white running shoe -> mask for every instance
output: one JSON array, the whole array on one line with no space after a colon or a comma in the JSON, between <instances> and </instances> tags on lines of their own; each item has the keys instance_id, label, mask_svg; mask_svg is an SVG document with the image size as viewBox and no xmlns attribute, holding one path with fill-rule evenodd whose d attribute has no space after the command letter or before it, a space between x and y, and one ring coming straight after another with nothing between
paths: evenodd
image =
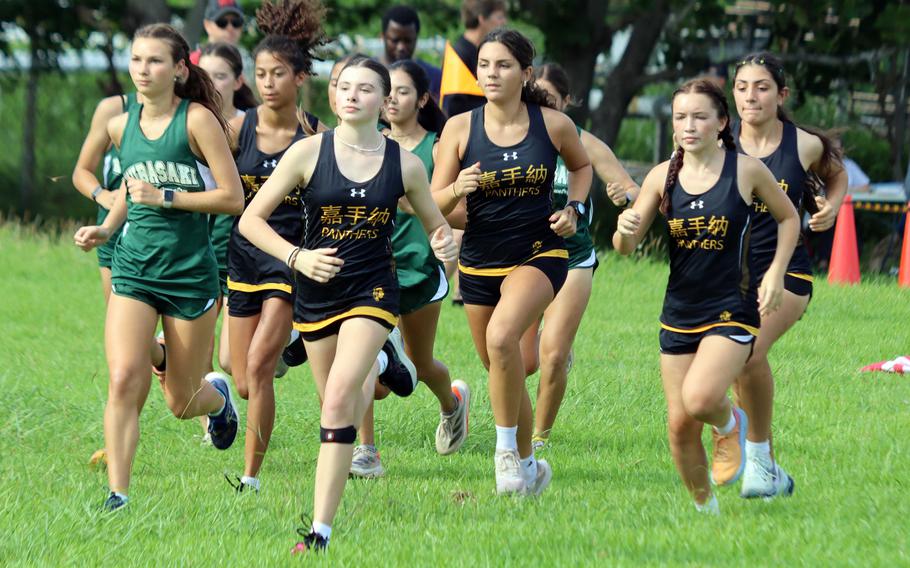
<instances>
[{"instance_id":1,"label":"white running shoe","mask_svg":"<svg viewBox=\"0 0 910 568\"><path fill-rule=\"evenodd\" d=\"M497 494L508 494L523 493L527 491L527 485L522 475L519 455L517 450L513 449L497 449L494 456L496 485Z\"/></svg>"},{"instance_id":2,"label":"white running shoe","mask_svg":"<svg viewBox=\"0 0 910 568\"><path fill-rule=\"evenodd\" d=\"M549 485L552 479L552 470L547 461L538 459L537 462L537 474L534 482L527 487L526 491L528 496L539 496Z\"/></svg>"},{"instance_id":3,"label":"white running shoe","mask_svg":"<svg viewBox=\"0 0 910 568\"><path fill-rule=\"evenodd\" d=\"M747 460L742 477L742 485L740 494L741 498L762 498L769 500L779 496L788 497L793 494L795 486L794 480L776 463L767 464L759 458L749 456Z\"/></svg>"},{"instance_id":4,"label":"white running shoe","mask_svg":"<svg viewBox=\"0 0 910 568\"><path fill-rule=\"evenodd\" d=\"M441 455L449 455L457 451L463 444L468 434L470 402L470 388L464 381L456 380L452 382L452 392L457 401L458 405L453 413L449 415L440 412L440 422L436 432L435 443L437 452Z\"/></svg>"},{"instance_id":5,"label":"white running shoe","mask_svg":"<svg viewBox=\"0 0 910 568\"><path fill-rule=\"evenodd\" d=\"M382 477L385 471L381 463L380 455L378 451L374 446L364 445L358 445L354 449L350 471L350 476L368 479Z\"/></svg>"}]
</instances>

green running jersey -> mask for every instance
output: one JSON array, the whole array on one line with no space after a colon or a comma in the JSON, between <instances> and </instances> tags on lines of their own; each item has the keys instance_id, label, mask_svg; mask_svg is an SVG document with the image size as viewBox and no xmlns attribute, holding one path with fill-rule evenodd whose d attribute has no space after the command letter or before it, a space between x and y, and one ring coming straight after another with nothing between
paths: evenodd
<instances>
[{"instance_id":1,"label":"green running jersey","mask_svg":"<svg viewBox=\"0 0 910 568\"><path fill-rule=\"evenodd\" d=\"M398 210L396 217L395 227L392 237L394 256L399 284L402 290L421 284L425 279L432 278L438 282L438 268L442 263L436 259L423 226L418 217ZM429 177L432 177L433 169L432 149L437 135L433 132L428 132L421 142L411 151L423 161Z\"/></svg>"},{"instance_id":2,"label":"green running jersey","mask_svg":"<svg viewBox=\"0 0 910 568\"><path fill-rule=\"evenodd\" d=\"M219 290L217 265L209 234L208 214L135 204L127 194L127 219L114 256L111 279L115 286L119 282L155 293L171 296L193 298L217 298ZM143 105L130 109L120 146L120 159L123 176L143 180L161 189L171 189L181 192L200 192L206 189L201 169L205 169L190 149L186 125L189 100L181 100L169 125L159 138L150 141L142 132L139 123Z\"/></svg>"}]
</instances>

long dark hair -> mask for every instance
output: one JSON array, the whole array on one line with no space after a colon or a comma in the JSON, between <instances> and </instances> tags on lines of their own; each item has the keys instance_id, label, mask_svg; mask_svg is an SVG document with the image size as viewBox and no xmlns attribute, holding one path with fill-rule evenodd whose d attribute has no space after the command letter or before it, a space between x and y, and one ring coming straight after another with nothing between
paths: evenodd
<instances>
[{"instance_id":1,"label":"long dark hair","mask_svg":"<svg viewBox=\"0 0 910 568\"><path fill-rule=\"evenodd\" d=\"M828 177L842 169L842 153L827 134L819 129L798 124L793 121L781 104L777 108L777 117L779 121L792 123L797 127L818 137L823 145L823 152L819 164L819 174L824 178ZM771 76L779 91L787 87L785 74L782 61L776 56L769 52L754 52L747 55L737 62L734 77L734 82L741 68L747 65L755 65L763 67Z\"/></svg>"},{"instance_id":2,"label":"long dark hair","mask_svg":"<svg viewBox=\"0 0 910 568\"><path fill-rule=\"evenodd\" d=\"M190 49L188 43L174 27L168 24L157 23L143 26L134 33L134 39L141 38L149 38L163 41L169 46L174 63L183 61L188 70L188 74L185 80L179 80L175 83L174 92L176 96L199 103L212 112L227 136L228 126L221 113L220 98L211 80L206 72L191 62L189 58Z\"/></svg>"},{"instance_id":3,"label":"long dark hair","mask_svg":"<svg viewBox=\"0 0 910 568\"><path fill-rule=\"evenodd\" d=\"M518 31L507 28L498 28L487 35L478 47L478 51L485 43L500 43L505 46L518 62L521 69L533 68L533 60L535 56L535 49L531 41ZM540 106L557 109L545 90L535 85L533 81L529 81L523 84L521 92L521 100L526 103L536 104Z\"/></svg>"},{"instance_id":4,"label":"long dark hair","mask_svg":"<svg viewBox=\"0 0 910 568\"><path fill-rule=\"evenodd\" d=\"M313 75L313 61L321 59L314 53L317 48L327 43L328 39L322 27L326 11L320 0L266 0L256 12L257 27L267 36L256 46L253 52L254 61L260 53L269 52L287 64L295 75L300 74ZM315 132L306 117L306 113L302 107L298 107L297 112L299 121L307 135Z\"/></svg>"},{"instance_id":5,"label":"long dark hair","mask_svg":"<svg viewBox=\"0 0 910 568\"><path fill-rule=\"evenodd\" d=\"M719 132L718 137L727 151L736 152L736 145L731 132L729 107L725 94L717 84L707 79L694 79L683 84L674 91L671 100L671 104L678 94L702 94L708 96L720 119L726 119L726 123L723 129ZM660 204L660 211L663 215L668 216L671 201L671 192L677 181L679 172L682 168L684 157L684 149L677 145L670 160L662 198Z\"/></svg>"},{"instance_id":6,"label":"long dark hair","mask_svg":"<svg viewBox=\"0 0 910 568\"><path fill-rule=\"evenodd\" d=\"M202 46L200 50L200 58L203 56L212 56L221 58L227 62L236 78L241 78L243 75L243 66L242 57L238 49L233 45L223 42L212 42ZM233 94L233 106L240 110L246 110L255 107L258 103L248 84L244 81L239 89L235 90Z\"/></svg>"},{"instance_id":7,"label":"long dark hair","mask_svg":"<svg viewBox=\"0 0 910 568\"><path fill-rule=\"evenodd\" d=\"M544 80L549 82L557 91L562 100L568 99L568 106L573 106L575 102L571 95L570 80L567 73L561 65L557 63L549 62L535 69L535 78L538 80ZM558 104L562 101L555 101Z\"/></svg>"},{"instance_id":8,"label":"long dark hair","mask_svg":"<svg viewBox=\"0 0 910 568\"><path fill-rule=\"evenodd\" d=\"M430 132L441 133L447 119L446 115L439 107L433 96L429 93L427 103L418 109L417 120L421 127ZM413 60L406 59L395 62L389 67L389 71L401 70L407 73L410 77L417 93L418 100L429 92L429 79L425 70Z\"/></svg>"}]
</instances>

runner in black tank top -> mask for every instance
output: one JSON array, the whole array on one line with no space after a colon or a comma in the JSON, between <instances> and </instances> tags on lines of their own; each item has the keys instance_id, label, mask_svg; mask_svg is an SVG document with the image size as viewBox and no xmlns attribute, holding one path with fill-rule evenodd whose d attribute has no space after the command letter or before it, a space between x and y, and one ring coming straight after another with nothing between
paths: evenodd
<instances>
[{"instance_id":1,"label":"runner in black tank top","mask_svg":"<svg viewBox=\"0 0 910 568\"><path fill-rule=\"evenodd\" d=\"M354 441L366 407L372 399L376 378L384 376L394 391L393 379L406 378L412 388L417 375L403 364L398 355L404 352L399 333L388 334L397 321L398 285L390 242L398 198L404 194L430 235L430 242L439 260L446 261L456 256L450 230L430 197L423 162L380 134L376 127L383 103L391 89L388 70L373 59L354 57L340 73L335 104L341 121L337 129L294 143L248 207L239 224L240 231L255 245L298 271L296 326L303 336L317 390L322 398L319 454L311 526L299 529L305 536L295 550L326 548L351 464ZM269 216L293 189L303 187L305 247L288 242L266 223Z\"/></svg>"},{"instance_id":2,"label":"runner in black tank top","mask_svg":"<svg viewBox=\"0 0 910 568\"><path fill-rule=\"evenodd\" d=\"M794 206L818 210L810 217L809 226L812 231L822 231L832 226L846 190L846 177L833 144L823 135L799 127L787 118L782 106L789 93L780 59L769 53L757 53L745 56L737 65L733 93L740 119L735 138L740 151L760 158L770 168L781 190L785 191ZM785 291L780 310L762 316L761 333L756 341L753 354L735 385L736 396L750 417L746 446L747 460L741 493L743 497L769 497L788 494L790 476L774 461L771 450L771 423L774 394L774 381L767 355L771 347L804 314L812 293L811 269L805 247L801 244L796 247L785 277ZM775 227L758 202L753 215L753 268L759 276L768 265L770 252L777 242ZM822 179L827 197L812 197L806 190L808 170ZM731 470L723 467L724 456L715 456L715 468Z\"/></svg>"},{"instance_id":3,"label":"runner in black tank top","mask_svg":"<svg viewBox=\"0 0 910 568\"><path fill-rule=\"evenodd\" d=\"M515 30L499 29L488 34L479 50L478 79L488 101L482 108L450 118L441 136L433 179L434 198L453 221L465 218L461 199L467 196L467 219L459 267L459 282L474 342L483 365L489 370L489 387L497 433L494 461L497 492L538 495L547 487L553 474L548 463L535 461L531 444L531 428L517 426L532 424L532 409L524 382L526 372L537 366L537 322L567 277L567 255L563 238L574 234L579 208L590 188L592 170L574 124L567 116L553 109L547 93L533 85L533 44ZM552 213L552 185L557 155L561 155L568 169L568 206Z\"/></svg>"},{"instance_id":4,"label":"runner in black tank top","mask_svg":"<svg viewBox=\"0 0 910 568\"><path fill-rule=\"evenodd\" d=\"M780 143L774 152L760 159L772 172L781 190L785 192L797 211L802 211L806 180L808 176L800 161L797 143L797 127L791 122L783 122L783 131ZM753 203L752 224L751 263L756 278L760 279L770 265L776 249L777 233L777 224L768 212L766 205L760 201ZM785 288L797 295L811 295L813 278L809 256L801 235L799 243L794 251L785 279ZM745 154L740 143L741 122L736 122L733 127L733 135L738 151Z\"/></svg>"},{"instance_id":5,"label":"runner in black tank top","mask_svg":"<svg viewBox=\"0 0 910 568\"><path fill-rule=\"evenodd\" d=\"M257 248L239 231L239 216L232 227L229 251L229 314L231 366L234 382L241 397L248 400L243 474L232 483L237 491L260 490L259 474L268 448L275 419L274 379L288 371L279 357L291 334L295 274L285 263ZM236 161L244 187L246 209L267 181L289 148L319 129L319 120L297 107L298 90L311 72L313 46L323 34L321 28L307 24L309 5L285 3L264 5L263 10L257 13L257 23L267 34L253 51L256 89L264 102L231 122L237 149ZM267 219L268 227L286 241L299 245L303 237L303 208L300 186L291 188Z\"/></svg>"},{"instance_id":6,"label":"runner in black tank top","mask_svg":"<svg viewBox=\"0 0 910 568\"><path fill-rule=\"evenodd\" d=\"M712 492L701 434L705 422L713 427L714 448L733 456L728 465L733 471L722 470L726 483L733 483L743 472L747 415L730 403L726 393L750 356L760 317L778 308L782 294L784 274L798 236L798 217L790 201L780 192L770 171L759 160L738 154L729 129L729 112L724 94L716 84L704 79L691 81L678 88L672 98L674 139L680 144L670 161L657 166L648 174L633 208L622 211L612 243L620 254L630 254L645 235L658 210L666 215L669 233L671 269L661 319L660 343L663 384L668 407L669 436L672 453L681 477L700 511L718 513L718 503ZM756 295L756 280L749 274L749 245L752 203L760 197L780 226L778 247Z\"/></svg>"}]
</instances>

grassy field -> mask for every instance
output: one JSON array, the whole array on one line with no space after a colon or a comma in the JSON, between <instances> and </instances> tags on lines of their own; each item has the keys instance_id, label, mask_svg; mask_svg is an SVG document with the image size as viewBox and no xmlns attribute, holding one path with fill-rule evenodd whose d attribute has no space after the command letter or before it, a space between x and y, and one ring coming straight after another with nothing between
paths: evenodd
<instances>
[{"instance_id":1,"label":"grassy field","mask_svg":"<svg viewBox=\"0 0 910 568\"><path fill-rule=\"evenodd\" d=\"M387 477L349 483L336 523L329 556L302 561L343 565L564 566L587 565L908 565L910 380L898 375L857 373L858 366L910 351L910 293L889 280L843 289L819 283L807 315L777 346L771 357L779 381L775 441L780 461L797 480L794 498L770 503L740 500L735 488L720 490L721 518L696 515L672 465L665 436L665 412L659 376L656 326L667 270L664 264L607 257L597 273L593 300L582 326L565 404L545 454L555 471L552 487L536 501L495 497L491 456L495 438L482 367L474 353L463 314L446 303L437 344L439 357L474 388L471 435L460 453L445 458L435 455L432 436L439 416L432 395L423 387L411 398L379 402L377 430ZM318 407L307 367L295 369L277 383L278 416L259 494L234 495L222 475L242 472L242 441L224 453L201 446L197 423L174 420L155 387L142 416L142 432L128 508L115 516L98 511L106 493L106 476L87 467L88 456L102 445L102 415L108 378L103 353L103 303L93 254L83 254L63 238L41 236L12 225L0 225L0 263L6 275L0 318L0 565L288 565L299 514L311 511L314 462L318 446Z\"/></svg>"}]
</instances>

